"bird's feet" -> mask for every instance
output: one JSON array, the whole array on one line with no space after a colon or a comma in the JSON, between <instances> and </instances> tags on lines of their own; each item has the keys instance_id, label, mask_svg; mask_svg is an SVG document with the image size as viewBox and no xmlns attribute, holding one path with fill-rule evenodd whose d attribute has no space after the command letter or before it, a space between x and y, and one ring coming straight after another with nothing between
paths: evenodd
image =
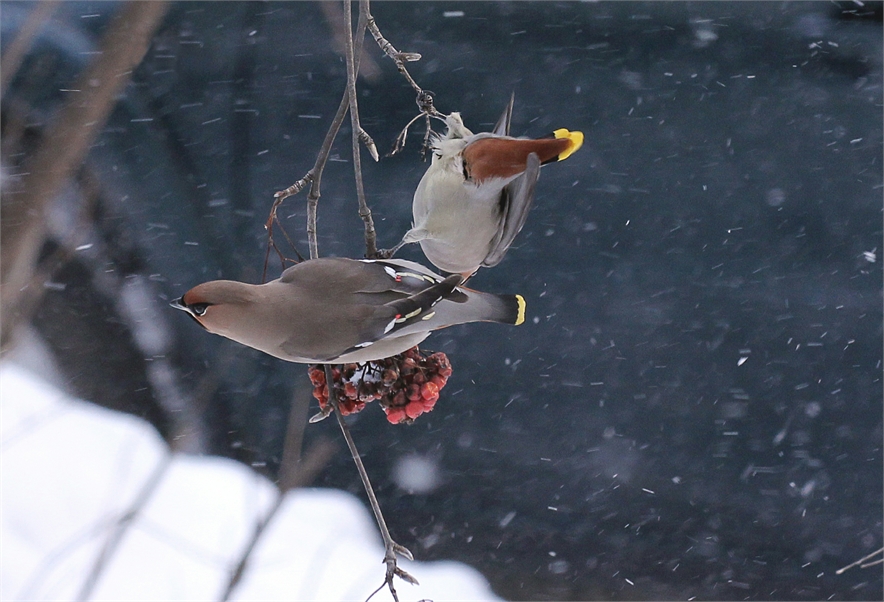
<instances>
[{"instance_id":1,"label":"bird's feet","mask_svg":"<svg viewBox=\"0 0 884 602\"><path fill-rule=\"evenodd\" d=\"M382 259L384 260L392 258L399 249L406 244L404 240L395 246L389 249L380 249L376 251L374 259Z\"/></svg>"}]
</instances>

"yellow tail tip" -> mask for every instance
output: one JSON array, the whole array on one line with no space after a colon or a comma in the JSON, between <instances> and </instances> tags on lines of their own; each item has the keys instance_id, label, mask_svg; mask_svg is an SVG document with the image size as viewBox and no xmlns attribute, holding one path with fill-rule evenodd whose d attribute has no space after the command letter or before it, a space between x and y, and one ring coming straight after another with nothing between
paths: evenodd
<instances>
[{"instance_id":1,"label":"yellow tail tip","mask_svg":"<svg viewBox=\"0 0 884 602\"><path fill-rule=\"evenodd\" d=\"M570 147L566 150L559 154L558 159L560 161L568 158L582 146L584 139L584 134L579 131L572 132L564 128L553 131L556 139L568 139L571 143Z\"/></svg>"},{"instance_id":2,"label":"yellow tail tip","mask_svg":"<svg viewBox=\"0 0 884 602\"><path fill-rule=\"evenodd\" d=\"M515 325L521 325L525 320L526 303L524 298L520 295L516 294L516 298L518 305L518 313Z\"/></svg>"}]
</instances>

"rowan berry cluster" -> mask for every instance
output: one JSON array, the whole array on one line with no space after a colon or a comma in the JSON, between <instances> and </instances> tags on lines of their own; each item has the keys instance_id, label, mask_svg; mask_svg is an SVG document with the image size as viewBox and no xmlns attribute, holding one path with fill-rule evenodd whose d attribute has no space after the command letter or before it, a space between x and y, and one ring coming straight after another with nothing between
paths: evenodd
<instances>
[{"instance_id":1,"label":"rowan berry cluster","mask_svg":"<svg viewBox=\"0 0 884 602\"><path fill-rule=\"evenodd\" d=\"M367 403L378 399L386 414L388 421L394 424L411 423L420 415L432 410L452 371L451 365L446 355L439 351L426 357L416 346L400 354L392 357L360 364L353 363L332 366L332 375L335 387L339 393L338 404L343 415L347 415L361 411ZM308 374L314 387L313 395L318 401L321 409L325 410L328 403L328 389L323 365L309 365Z\"/></svg>"}]
</instances>

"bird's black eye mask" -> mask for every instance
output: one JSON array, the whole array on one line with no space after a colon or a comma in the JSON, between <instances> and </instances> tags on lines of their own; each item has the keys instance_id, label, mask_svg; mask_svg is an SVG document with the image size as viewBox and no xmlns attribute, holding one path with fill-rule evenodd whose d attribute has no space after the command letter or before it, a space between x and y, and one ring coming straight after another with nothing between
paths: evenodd
<instances>
[{"instance_id":1,"label":"bird's black eye mask","mask_svg":"<svg viewBox=\"0 0 884 602\"><path fill-rule=\"evenodd\" d=\"M169 304L173 307L184 311L198 324L205 329L207 328L196 318L204 315L210 304L204 303L197 303L189 305L186 304L183 297L182 297Z\"/></svg>"}]
</instances>

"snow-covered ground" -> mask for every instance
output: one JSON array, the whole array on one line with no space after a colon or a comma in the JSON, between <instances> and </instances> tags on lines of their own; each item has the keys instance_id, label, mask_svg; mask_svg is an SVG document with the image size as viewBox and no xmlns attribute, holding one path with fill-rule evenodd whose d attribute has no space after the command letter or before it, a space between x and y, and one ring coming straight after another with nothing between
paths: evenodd
<instances>
[{"instance_id":1,"label":"snow-covered ground","mask_svg":"<svg viewBox=\"0 0 884 602\"><path fill-rule=\"evenodd\" d=\"M72 398L14 363L0 363L0 512L0 600L68 600L81 598L88 589L91 600L215 600L224 593L232 571L259 520L274 503L276 490L271 482L233 460L173 454L147 422ZM231 600L363 600L381 584L384 572L383 551L375 525L363 505L348 493L325 489L300 489L289 493L251 555L244 575ZM422 583L416 587L396 580L401 600L498 600L478 571L457 562L402 562L401 566ZM385 589L375 599L391 599Z\"/></svg>"}]
</instances>

